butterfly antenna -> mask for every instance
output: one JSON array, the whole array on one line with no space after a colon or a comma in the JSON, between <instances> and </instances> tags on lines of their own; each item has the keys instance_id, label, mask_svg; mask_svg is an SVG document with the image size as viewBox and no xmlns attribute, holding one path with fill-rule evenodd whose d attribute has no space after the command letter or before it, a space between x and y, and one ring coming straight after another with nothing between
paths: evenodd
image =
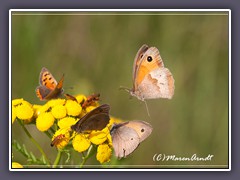
<instances>
[{"instance_id":1,"label":"butterfly antenna","mask_svg":"<svg viewBox=\"0 0 240 180\"><path fill-rule=\"evenodd\" d=\"M72 86L68 87L63 88L66 90L70 89L73 90L75 88Z\"/></svg>"},{"instance_id":2,"label":"butterfly antenna","mask_svg":"<svg viewBox=\"0 0 240 180\"><path fill-rule=\"evenodd\" d=\"M146 108L148 116L150 117L150 115L147 103L144 99L144 101Z\"/></svg>"},{"instance_id":3,"label":"butterfly antenna","mask_svg":"<svg viewBox=\"0 0 240 180\"><path fill-rule=\"evenodd\" d=\"M130 88L122 86L121 87L120 85L119 90L124 90L128 92L132 91L131 90Z\"/></svg>"}]
</instances>

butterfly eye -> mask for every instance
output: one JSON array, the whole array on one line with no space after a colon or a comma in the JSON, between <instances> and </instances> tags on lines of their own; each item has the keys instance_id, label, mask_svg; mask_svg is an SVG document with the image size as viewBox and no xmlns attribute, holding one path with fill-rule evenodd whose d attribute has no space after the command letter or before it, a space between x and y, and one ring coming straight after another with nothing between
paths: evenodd
<instances>
[{"instance_id":1,"label":"butterfly eye","mask_svg":"<svg viewBox=\"0 0 240 180\"><path fill-rule=\"evenodd\" d=\"M148 56L147 59L148 62L151 62L152 61L152 57L150 56Z\"/></svg>"}]
</instances>

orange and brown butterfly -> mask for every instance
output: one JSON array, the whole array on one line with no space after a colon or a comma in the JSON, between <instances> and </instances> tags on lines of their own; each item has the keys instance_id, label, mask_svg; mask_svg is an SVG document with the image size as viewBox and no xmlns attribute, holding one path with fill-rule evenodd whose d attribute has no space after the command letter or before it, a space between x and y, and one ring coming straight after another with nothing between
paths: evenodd
<instances>
[{"instance_id":1,"label":"orange and brown butterfly","mask_svg":"<svg viewBox=\"0 0 240 180\"><path fill-rule=\"evenodd\" d=\"M93 94L88 96L86 100L82 103L82 108L86 108L88 106L92 105L92 103L93 103L100 100L99 96L100 98L100 94L98 92L97 94Z\"/></svg>"},{"instance_id":2,"label":"orange and brown butterfly","mask_svg":"<svg viewBox=\"0 0 240 180\"><path fill-rule=\"evenodd\" d=\"M65 135L64 134L60 134L54 138L51 143L51 146L56 146L56 144L58 144L64 137L65 139Z\"/></svg>"},{"instance_id":3,"label":"orange and brown butterfly","mask_svg":"<svg viewBox=\"0 0 240 180\"><path fill-rule=\"evenodd\" d=\"M40 87L39 85L36 89L36 93L37 97L41 100L48 100L52 99L57 98L63 93L63 88L64 74L58 83L53 76L49 71L47 68L43 67L40 73L39 81Z\"/></svg>"}]
</instances>

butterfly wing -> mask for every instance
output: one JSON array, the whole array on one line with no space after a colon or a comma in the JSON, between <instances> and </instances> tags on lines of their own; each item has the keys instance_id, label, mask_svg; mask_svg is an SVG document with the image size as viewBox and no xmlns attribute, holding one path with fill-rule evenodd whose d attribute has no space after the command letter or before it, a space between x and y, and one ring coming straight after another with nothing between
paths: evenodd
<instances>
[{"instance_id":1,"label":"butterfly wing","mask_svg":"<svg viewBox=\"0 0 240 180\"><path fill-rule=\"evenodd\" d=\"M135 81L139 66L143 56L148 49L148 47L145 43L138 51L134 59L133 70L133 89L135 89Z\"/></svg>"},{"instance_id":2,"label":"butterfly wing","mask_svg":"<svg viewBox=\"0 0 240 180\"><path fill-rule=\"evenodd\" d=\"M109 122L110 118L109 113L110 107L108 104L104 104L96 108L81 118L75 125L71 126L71 129L79 133L86 131L97 130L101 130L106 127L106 126Z\"/></svg>"},{"instance_id":3,"label":"butterfly wing","mask_svg":"<svg viewBox=\"0 0 240 180\"><path fill-rule=\"evenodd\" d=\"M137 133L140 139L140 142L144 141L152 132L152 128L153 129L151 125L148 123L144 121L135 120L131 121L128 121L130 122L125 125L126 126L135 130Z\"/></svg>"},{"instance_id":4,"label":"butterfly wing","mask_svg":"<svg viewBox=\"0 0 240 180\"><path fill-rule=\"evenodd\" d=\"M54 90L57 85L57 82L53 76L47 68L43 67L40 73L39 81L40 85L45 86L51 90Z\"/></svg>"},{"instance_id":5,"label":"butterfly wing","mask_svg":"<svg viewBox=\"0 0 240 180\"><path fill-rule=\"evenodd\" d=\"M138 146L140 142L139 136L135 130L129 127L125 126L125 124L118 124L114 126L113 126L111 130L112 143L116 157L121 158L125 157L124 158L133 152Z\"/></svg>"},{"instance_id":6,"label":"butterfly wing","mask_svg":"<svg viewBox=\"0 0 240 180\"><path fill-rule=\"evenodd\" d=\"M159 52L157 48L153 47L150 47L144 52L143 53L140 57L138 68L137 68L135 73L136 73L134 82L135 87L137 88L140 83L141 83L145 76L151 72L152 71L158 68L163 68L164 66L164 65Z\"/></svg>"},{"instance_id":7,"label":"butterfly wing","mask_svg":"<svg viewBox=\"0 0 240 180\"><path fill-rule=\"evenodd\" d=\"M138 87L139 94L146 99L165 98L171 99L173 97L174 93L175 86L174 85L174 79L170 71L166 68L158 68L160 69L155 69L155 70L146 75L141 83Z\"/></svg>"},{"instance_id":8,"label":"butterfly wing","mask_svg":"<svg viewBox=\"0 0 240 180\"><path fill-rule=\"evenodd\" d=\"M58 82L56 86L56 87L44 98L48 100L56 98L60 96L63 92L63 88L61 87L63 87L64 75L63 75L59 82Z\"/></svg>"},{"instance_id":9,"label":"butterfly wing","mask_svg":"<svg viewBox=\"0 0 240 180\"><path fill-rule=\"evenodd\" d=\"M44 86L38 86L36 89L36 93L37 97L41 100L45 100L47 96L51 91L51 90Z\"/></svg>"}]
</instances>

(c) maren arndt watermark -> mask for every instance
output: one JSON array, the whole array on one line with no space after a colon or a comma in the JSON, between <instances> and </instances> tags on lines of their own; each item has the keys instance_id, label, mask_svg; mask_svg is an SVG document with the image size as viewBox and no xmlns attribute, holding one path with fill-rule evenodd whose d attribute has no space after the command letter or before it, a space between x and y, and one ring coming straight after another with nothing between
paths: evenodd
<instances>
[{"instance_id":1,"label":"(c) maren arndt watermark","mask_svg":"<svg viewBox=\"0 0 240 180\"><path fill-rule=\"evenodd\" d=\"M194 154L188 157L184 156L177 156L172 154L172 155L163 154L159 153L157 153L153 155L153 161L211 161L213 159L214 155L210 154L208 154L208 155L204 157L200 157L196 154Z\"/></svg>"}]
</instances>

